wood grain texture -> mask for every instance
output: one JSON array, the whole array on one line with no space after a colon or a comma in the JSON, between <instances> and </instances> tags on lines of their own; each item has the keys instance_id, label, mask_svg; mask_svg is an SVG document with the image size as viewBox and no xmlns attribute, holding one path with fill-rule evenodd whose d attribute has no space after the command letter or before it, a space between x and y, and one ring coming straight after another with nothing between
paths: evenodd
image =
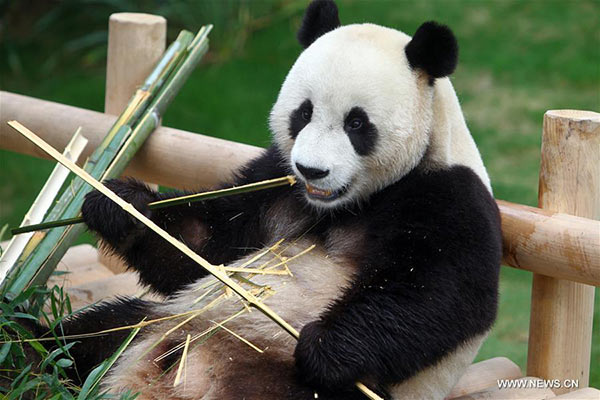
<instances>
[{"instance_id":1,"label":"wood grain texture","mask_svg":"<svg viewBox=\"0 0 600 400\"><path fill-rule=\"evenodd\" d=\"M492 388L497 388L499 379L505 379L509 380L524 377L518 365L507 358L503 357L497 357L470 365L451 392L447 397L449 399L454 399L458 397Z\"/></svg>"},{"instance_id":2,"label":"wood grain texture","mask_svg":"<svg viewBox=\"0 0 600 400\"><path fill-rule=\"evenodd\" d=\"M136 90L144 81L163 54L166 46L166 33L167 23L164 17L155 15L136 13L118 13L110 15L109 22L108 46L105 100L105 113L117 115L121 113Z\"/></svg>"},{"instance_id":3,"label":"wood grain texture","mask_svg":"<svg viewBox=\"0 0 600 400\"><path fill-rule=\"evenodd\" d=\"M555 397L556 400L596 400L600 399L600 390L593 388L590 387L581 389L562 395Z\"/></svg>"},{"instance_id":4,"label":"wood grain texture","mask_svg":"<svg viewBox=\"0 0 600 400\"><path fill-rule=\"evenodd\" d=\"M588 386L591 351L594 287L576 282L561 280L535 273L533 278L527 374L549 379L578 379L580 387ZM600 175L597 170L600 163L600 113L560 110L547 112L544 117L538 206L543 209L594 219L600 218ZM568 391L567 387L555 390L560 394Z\"/></svg>"},{"instance_id":5,"label":"wood grain texture","mask_svg":"<svg viewBox=\"0 0 600 400\"><path fill-rule=\"evenodd\" d=\"M503 253L504 263L513 267L526 270L556 278L574 281L596 286L600 286L600 221L575 216L507 202L498 200L498 205L501 213L503 237Z\"/></svg>"}]
</instances>

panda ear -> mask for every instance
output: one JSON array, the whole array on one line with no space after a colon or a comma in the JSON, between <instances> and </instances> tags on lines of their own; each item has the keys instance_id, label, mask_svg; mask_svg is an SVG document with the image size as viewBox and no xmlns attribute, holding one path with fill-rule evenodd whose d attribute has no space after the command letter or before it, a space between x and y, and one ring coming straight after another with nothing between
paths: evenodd
<instances>
[{"instance_id":1,"label":"panda ear","mask_svg":"<svg viewBox=\"0 0 600 400\"><path fill-rule=\"evenodd\" d=\"M422 24L417 30L412 39L405 47L405 53L411 68L425 70L433 83L433 79L448 76L455 70L458 58L458 45L454 35L448 27L431 21Z\"/></svg>"},{"instance_id":2,"label":"panda ear","mask_svg":"<svg viewBox=\"0 0 600 400\"><path fill-rule=\"evenodd\" d=\"M313 0L309 5L306 11L300 28L298 32L297 37L301 45L306 48L312 44L317 39L324 34L340 26L340 22L338 14L338 8L333 0Z\"/></svg>"}]
</instances>

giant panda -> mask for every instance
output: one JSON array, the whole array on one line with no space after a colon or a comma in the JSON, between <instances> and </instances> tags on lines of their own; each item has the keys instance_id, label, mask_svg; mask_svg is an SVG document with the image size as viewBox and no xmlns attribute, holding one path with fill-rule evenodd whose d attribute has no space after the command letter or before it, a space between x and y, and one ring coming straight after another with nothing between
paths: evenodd
<instances>
[{"instance_id":1,"label":"giant panda","mask_svg":"<svg viewBox=\"0 0 600 400\"><path fill-rule=\"evenodd\" d=\"M222 328L201 343L189 345L185 363L185 383L173 385L188 333L192 337L244 308L237 296L229 296L180 326L182 318L149 325L140 331L103 380L103 388L112 393L139 392L139 399L334 399L366 398L354 386L360 381L386 399L443 399L472 361L492 325L496 315L501 243L499 215L482 160L466 125L453 88L448 78L457 65L458 44L448 27L429 21L420 26L412 38L397 30L371 24L341 25L334 1L314 0L308 7L297 37L304 48L286 77L269 118L274 143L222 186L238 185L293 174L299 183L291 188L279 188L151 211L146 204L181 193L159 194L136 180L110 180L106 185L213 264L256 267L255 256L284 237L281 257L287 257L291 276L256 275L253 282L274 292L264 302L301 333L298 342L260 312L244 312L224 325L265 352L259 353ZM61 333L70 337L201 309L215 299L216 292L198 301L200 289L215 280L200 267L136 221L96 190L87 195L81 212L88 226L138 274L141 282L166 298L161 302L122 297L88 308L63 322ZM113 334L81 338L71 350L80 379L119 346L129 331L118 331ZM317 248L299 257L291 259L314 243Z\"/></svg>"}]
</instances>

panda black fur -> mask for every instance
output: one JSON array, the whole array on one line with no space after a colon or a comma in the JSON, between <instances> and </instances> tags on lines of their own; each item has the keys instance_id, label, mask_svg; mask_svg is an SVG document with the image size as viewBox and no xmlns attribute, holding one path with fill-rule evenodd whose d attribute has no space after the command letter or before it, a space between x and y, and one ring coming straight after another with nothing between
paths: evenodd
<instances>
[{"instance_id":1,"label":"panda black fur","mask_svg":"<svg viewBox=\"0 0 600 400\"><path fill-rule=\"evenodd\" d=\"M109 181L107 186L212 263L239 265L283 237L291 243L283 255L291 257L315 242L318 248L288 264L295 277L260 276L252 279L276 290L265 302L302 333L297 343L260 312L244 313L226 325L266 351L261 355L222 330L199 346L189 348L186 385L172 386L180 352L158 359L164 352L240 309L240 302L232 296L176 330L156 347L151 347L163 333L181 321L167 321L144 328L104 380L104 387L114 392L140 391L142 399L310 399L317 390L320 398L364 398L353 386L361 380L387 398L444 398L474 357L495 319L501 246L499 215L480 156L467 129L448 76L456 66L457 45L448 27L426 22L412 38L396 30L369 24L340 26L335 2L318 0L310 4L298 36L305 49L285 80L269 120L275 143L258 158L242 168L231 184L244 184L294 173L301 183L293 187L268 190L149 212L147 203L181 194L157 194L135 180ZM133 299L117 299L84 311L62 324L65 335L93 332L202 308L213 296L196 305L197 288L212 277L152 232L137 223L100 193L91 191L83 206L83 216L90 229L139 273L140 281L167 298L162 303ZM114 351L128 332L88 338L70 349L82 376Z\"/></svg>"}]
</instances>

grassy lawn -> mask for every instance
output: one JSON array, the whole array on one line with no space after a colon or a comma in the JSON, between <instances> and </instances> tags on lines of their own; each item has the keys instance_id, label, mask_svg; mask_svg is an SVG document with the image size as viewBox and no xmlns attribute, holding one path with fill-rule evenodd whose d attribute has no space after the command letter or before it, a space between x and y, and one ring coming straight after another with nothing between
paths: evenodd
<instances>
[{"instance_id":1,"label":"grassy lawn","mask_svg":"<svg viewBox=\"0 0 600 400\"><path fill-rule=\"evenodd\" d=\"M397 1L339 1L342 23L367 21L398 28L411 34L424 21L433 19L450 25L457 36L461 47L459 66L453 79L471 131L477 142L489 171L497 198L536 206L542 116L547 109L569 108L599 111L600 107L600 3L596 1L506 1L442 0L413 2ZM217 25L212 44L215 49L210 60L194 73L165 116L164 125L262 146L268 145L267 116L287 71L300 51L295 39L295 32L300 23L302 3L295 1L284 11L269 14L271 2L255 2L267 21L250 33L242 47L233 40L242 33L241 28L230 35ZM57 52L45 45L14 46L21 61L0 65L1 89L100 111L103 107L104 91L102 45L101 39L95 50L76 62L54 61L60 68L53 68L44 62ZM507 355L525 370L529 317L531 274L510 268L503 268L499 317L491 336L483 346L478 359ZM0 150L0 224L17 225L54 164ZM600 293L596 289L591 385L600 388ZM209 21L199 13L178 20L173 10L173 19L192 30ZM35 70L38 65L47 66L48 72ZM169 32L171 40L177 30L174 25Z\"/></svg>"}]
</instances>

